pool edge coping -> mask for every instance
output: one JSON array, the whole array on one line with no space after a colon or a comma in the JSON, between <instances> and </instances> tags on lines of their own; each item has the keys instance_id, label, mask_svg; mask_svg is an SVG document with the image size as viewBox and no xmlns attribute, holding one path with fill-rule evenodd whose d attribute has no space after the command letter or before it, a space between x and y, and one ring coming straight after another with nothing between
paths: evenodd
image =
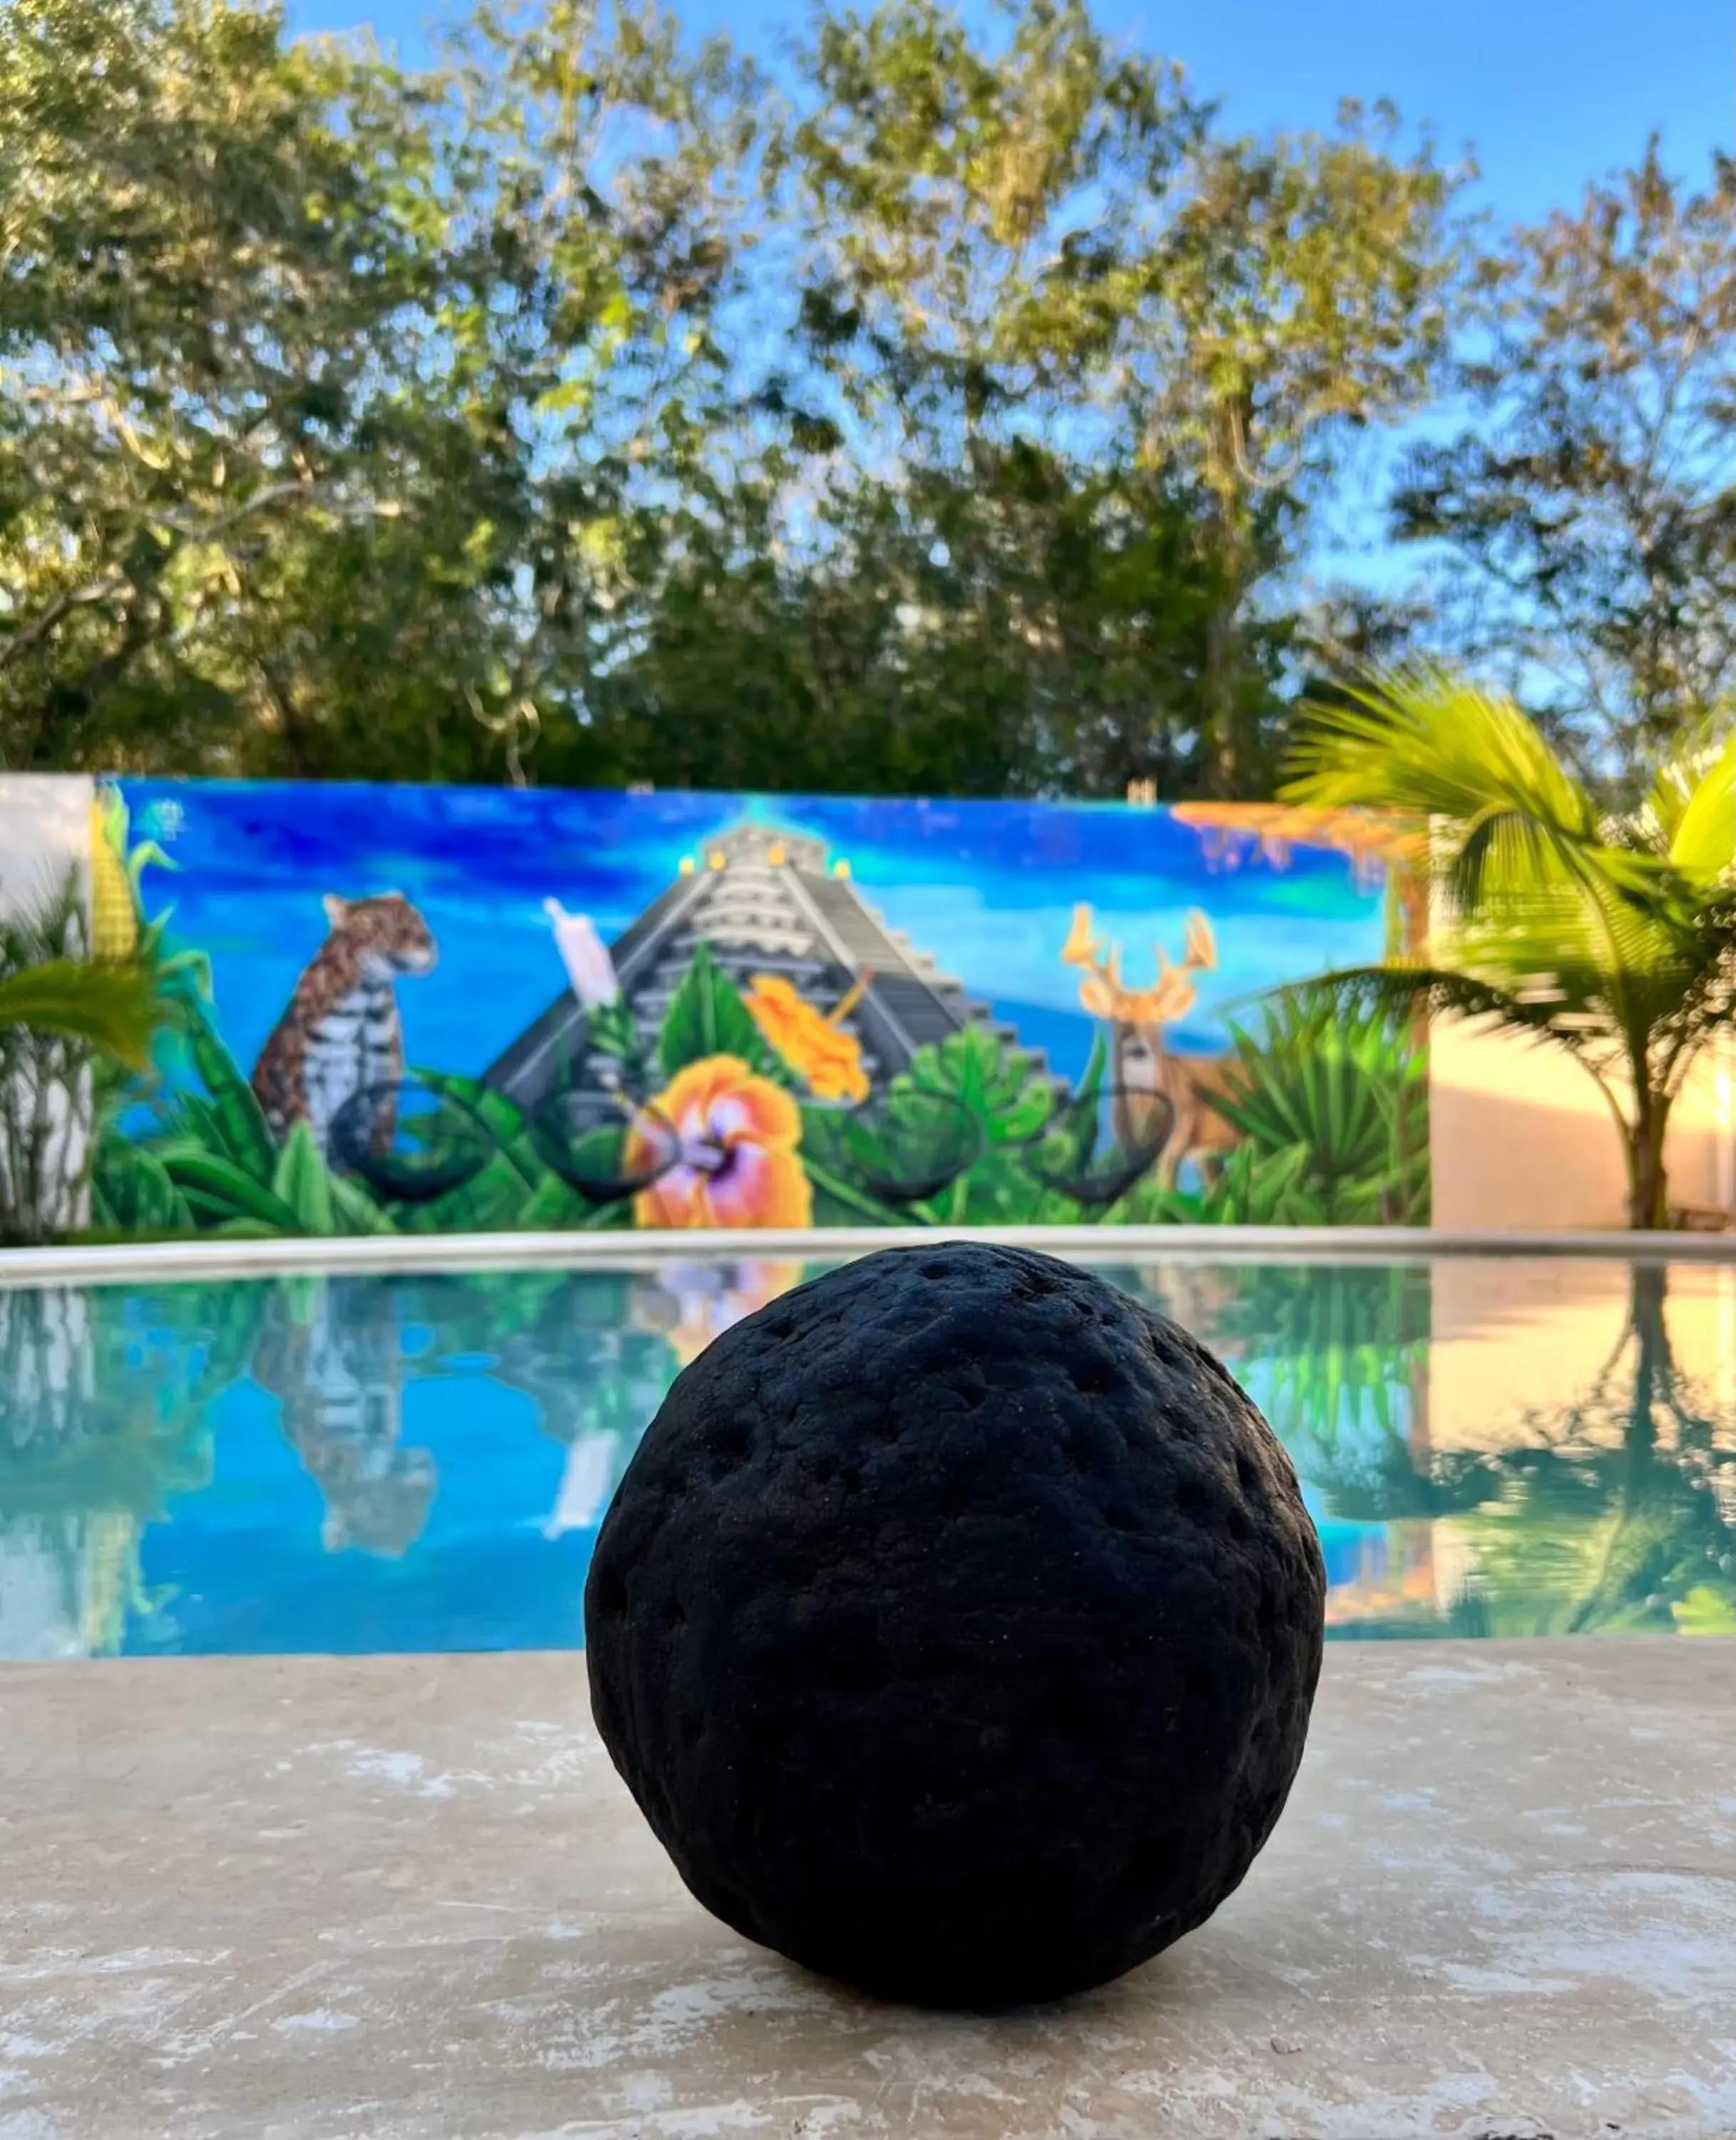
<instances>
[{"instance_id":1,"label":"pool edge coping","mask_svg":"<svg viewBox=\"0 0 1736 2140\"><path fill-rule=\"evenodd\" d=\"M270 1240L179 1240L0 1250L0 1289L56 1284L96 1284L320 1273L392 1275L423 1271L478 1272L494 1269L650 1269L696 1260L827 1260L885 1249L968 1240L1034 1248L1072 1259L1182 1261L1425 1262L1439 1259L1570 1257L1580 1260L1736 1264L1736 1234L1394 1228L924 1226L905 1228L457 1234L402 1237L301 1237Z\"/></svg>"}]
</instances>

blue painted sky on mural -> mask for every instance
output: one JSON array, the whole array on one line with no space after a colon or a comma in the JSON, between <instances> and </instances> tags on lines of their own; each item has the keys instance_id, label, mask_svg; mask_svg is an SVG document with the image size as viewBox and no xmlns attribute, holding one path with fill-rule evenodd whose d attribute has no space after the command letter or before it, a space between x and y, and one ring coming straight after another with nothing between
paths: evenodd
<instances>
[{"instance_id":1,"label":"blue painted sky on mural","mask_svg":"<svg viewBox=\"0 0 1736 2140\"><path fill-rule=\"evenodd\" d=\"M437 970L399 985L409 1061L418 1067L470 1074L483 1070L566 985L542 902L550 897L592 916L606 940L617 934L670 882L708 836L750 814L818 837L850 866L862 897L1069 1072L1083 1065L1091 1027L1077 1010L1076 974L1058 960L1076 900L1093 905L1100 934L1121 943L1130 986L1152 978L1156 940L1179 960L1187 910L1203 907L1216 930L1220 966L1202 979L1199 1007L1175 1037L1183 1045L1222 1045L1224 1012L1276 984L1379 955L1383 940L1383 894L1358 887L1342 856L1302 849L1282 873L1258 861L1209 870L1200 836L1164 812L1106 806L743 797L739 795L125 781L134 837L159 839L176 867L146 875L146 907L174 904L174 938L209 955L221 1028L238 1060L249 1067L326 933L322 898L399 891L420 907L440 946Z\"/></svg>"}]
</instances>

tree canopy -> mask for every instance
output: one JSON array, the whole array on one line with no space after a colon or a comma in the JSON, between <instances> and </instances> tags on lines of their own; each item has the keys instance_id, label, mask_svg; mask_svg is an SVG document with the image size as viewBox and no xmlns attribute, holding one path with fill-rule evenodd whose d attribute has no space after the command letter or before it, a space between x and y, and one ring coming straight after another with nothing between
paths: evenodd
<instances>
[{"instance_id":1,"label":"tree canopy","mask_svg":"<svg viewBox=\"0 0 1736 2140\"><path fill-rule=\"evenodd\" d=\"M1013 0L969 21L934 0L821 7L781 63L687 39L654 0L479 6L428 65L410 67L360 39L291 40L272 0L17 0L0 13L0 764L13 768L1035 793L1270 794L1302 692L1353 658L1434 643L1513 661L1588 755L1630 756L1705 720L1729 686L1727 506L1714 444L1729 395L1728 178L1684 198L1652 159L1547 228L1481 257L1459 213L1464 179L1385 109L1346 106L1327 130L1238 136L1170 59L1112 42L1083 0ZM1395 531L1460 568L1405 600L1322 601L1308 580L1320 518L1360 469L1359 439L1458 389L1464 435L1413 460L1393 501ZM1458 332L1474 286L1485 348Z\"/></svg>"},{"instance_id":2,"label":"tree canopy","mask_svg":"<svg viewBox=\"0 0 1736 2140\"><path fill-rule=\"evenodd\" d=\"M1524 695L1564 739L1581 770L1625 801L1637 802L1656 757L1729 719L1736 690L1736 476L1728 444L1736 402L1736 164L1717 155L1705 188L1694 192L1665 170L1655 141L1633 169L1588 188L1579 206L1514 234L1479 262L1470 351L1458 367L1466 419L1457 436L1415 453L1394 499L1395 533L1442 552L1447 567L1439 606L1446 644Z\"/></svg>"}]
</instances>

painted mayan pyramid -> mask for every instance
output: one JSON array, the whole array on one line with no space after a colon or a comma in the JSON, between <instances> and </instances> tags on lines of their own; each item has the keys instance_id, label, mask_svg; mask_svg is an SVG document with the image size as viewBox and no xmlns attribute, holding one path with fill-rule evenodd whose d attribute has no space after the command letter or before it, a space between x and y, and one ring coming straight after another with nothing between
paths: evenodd
<instances>
[{"instance_id":1,"label":"painted mayan pyramid","mask_svg":"<svg viewBox=\"0 0 1736 2140\"><path fill-rule=\"evenodd\" d=\"M617 978L643 1032L655 1032L699 942L708 943L720 968L743 986L755 973L786 975L807 1000L829 1009L861 981L863 992L841 1024L861 1043L864 1068L876 1084L906 1067L917 1049L972 1025L986 1025L1008 1040L1017 1038L939 966L864 901L843 862L830 864L825 843L768 824L737 825L709 841L670 884L615 940L611 949ZM487 1070L486 1082L529 1111L563 1086L601 1088L604 1059L587 1048L583 1007L565 991Z\"/></svg>"}]
</instances>

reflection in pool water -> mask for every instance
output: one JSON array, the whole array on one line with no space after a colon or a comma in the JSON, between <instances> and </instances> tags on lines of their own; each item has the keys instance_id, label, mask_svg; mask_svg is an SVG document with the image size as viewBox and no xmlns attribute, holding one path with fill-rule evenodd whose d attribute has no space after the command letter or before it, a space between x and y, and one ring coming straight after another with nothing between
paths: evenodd
<instances>
[{"instance_id":1,"label":"reflection in pool water","mask_svg":"<svg viewBox=\"0 0 1736 2140\"><path fill-rule=\"evenodd\" d=\"M673 1264L654 1274L594 1270L0 1291L0 1657L576 1647L583 1578L596 1526L639 1436L676 1373L718 1332L801 1279L802 1265L768 1262ZM1728 1335L1736 1271L1582 1267L1602 1274L1601 1333L1588 1345L1585 1318L1525 1303L1504 1268L1155 1263L1104 1271L1192 1326L1224 1353L1290 1449L1323 1537L1334 1632L1367 1636L1736 1629L1736 1345L1687 1362L1672 1320L1714 1303ZM1528 1343L1558 1401L1540 1406L1508 1369ZM1444 1331L1442 1292L1460 1301Z\"/></svg>"}]
</instances>

